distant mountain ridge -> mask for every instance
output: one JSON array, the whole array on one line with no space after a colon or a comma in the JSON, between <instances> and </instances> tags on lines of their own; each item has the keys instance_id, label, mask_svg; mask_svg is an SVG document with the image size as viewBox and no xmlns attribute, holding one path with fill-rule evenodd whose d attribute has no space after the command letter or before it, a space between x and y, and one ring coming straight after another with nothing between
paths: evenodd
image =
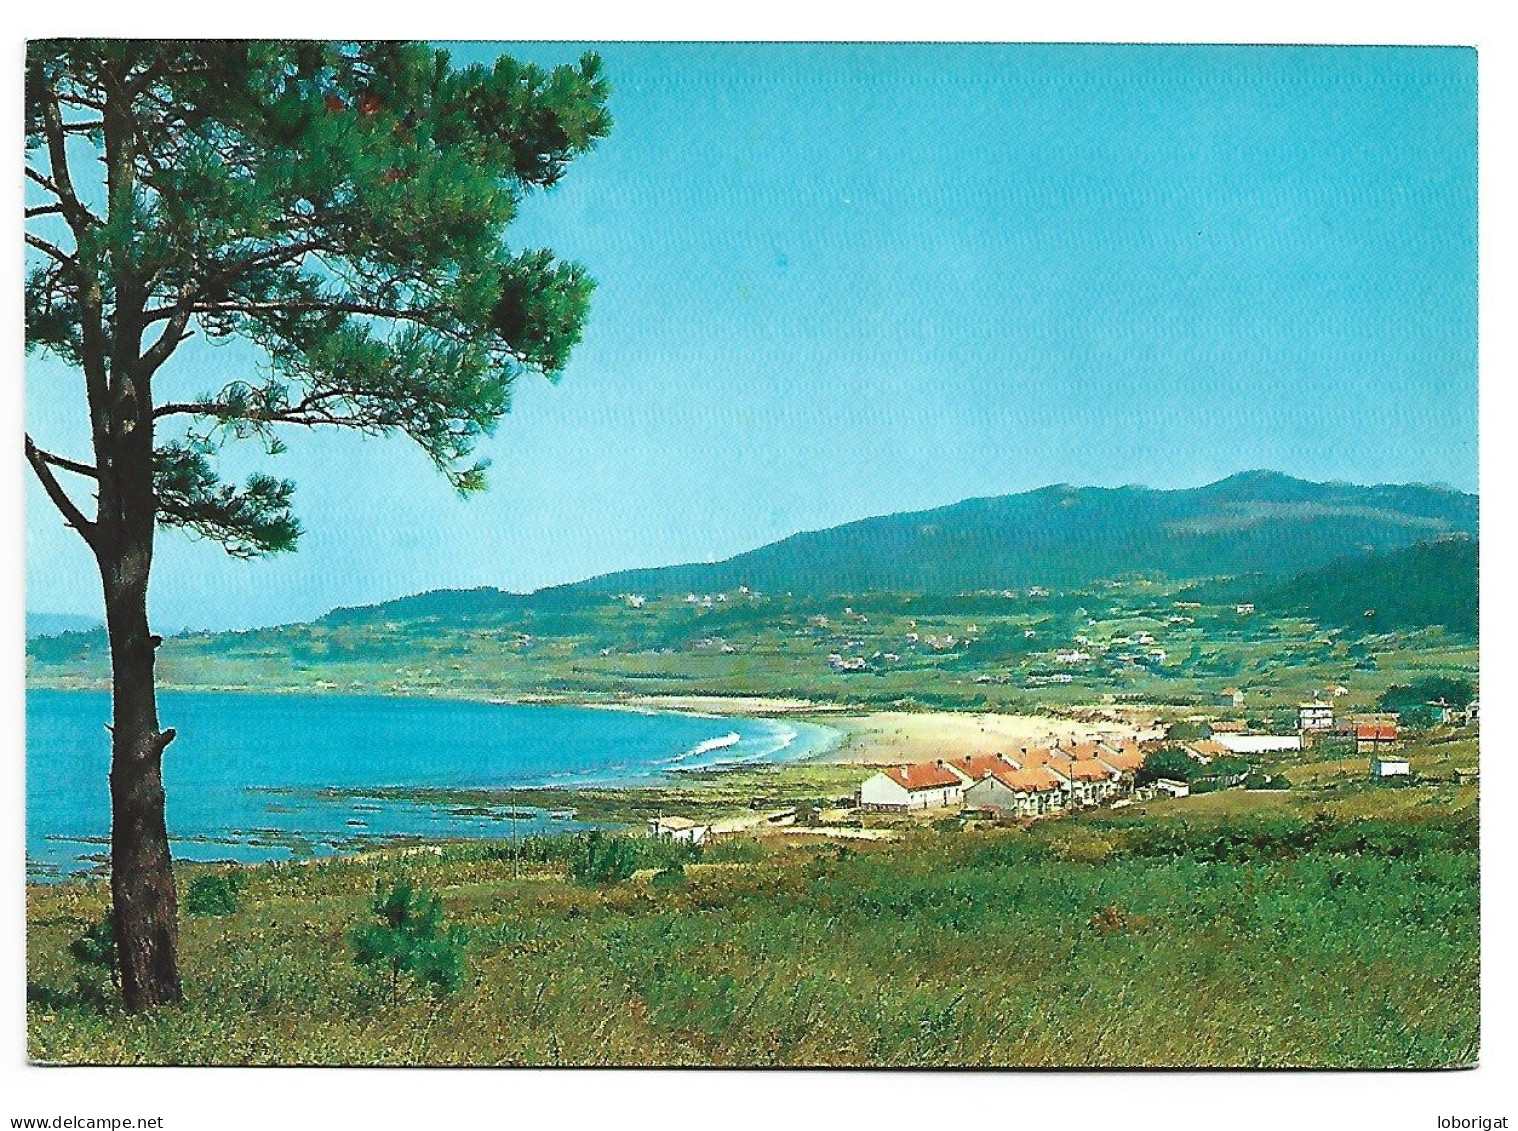
<instances>
[{"instance_id":1,"label":"distant mountain ridge","mask_svg":"<svg viewBox=\"0 0 1518 1131\"><path fill-rule=\"evenodd\" d=\"M559 588L590 592L659 594L718 591L746 585L759 590L845 593L879 590L946 592L1035 585L1071 586L1138 572L1190 578L1245 574L1292 576L1353 553L1389 551L1452 534L1477 535L1479 497L1446 487L1311 482L1268 471L1243 472L1202 487L1176 490L1051 486L1015 495L972 499L930 510L869 518L818 531L800 533L720 562L617 571Z\"/></svg>"}]
</instances>

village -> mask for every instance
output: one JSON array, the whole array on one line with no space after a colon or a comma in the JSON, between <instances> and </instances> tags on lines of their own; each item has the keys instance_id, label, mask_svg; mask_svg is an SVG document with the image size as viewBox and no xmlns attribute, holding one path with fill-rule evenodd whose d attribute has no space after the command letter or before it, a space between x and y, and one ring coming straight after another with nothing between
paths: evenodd
<instances>
[{"instance_id":1,"label":"village","mask_svg":"<svg viewBox=\"0 0 1518 1131\"><path fill-rule=\"evenodd\" d=\"M1365 758L1364 773L1374 781L1410 780L1412 763L1402 747L1407 736L1396 712L1336 714L1332 702L1318 697L1297 705L1295 733L1249 733L1242 724L1228 719L1191 717L1164 731L1141 738L1109 735L1083 740L1055 739L1047 744L992 747L972 753L882 767L862 780L852 798L839 800L827 825L801 825L794 807L707 823L680 816L661 816L648 822L647 835L697 843L730 835L768 830L868 839L890 838L890 832L860 826L863 814L956 814L961 818L1001 822L1030 820L1101 806L1120 808L1142 801L1186 798L1195 790L1291 788L1285 776L1264 771L1260 761L1312 754L1318 758ZM1479 703L1456 709L1441 701L1430 703L1435 726L1472 727L1479 722ZM1473 769L1456 772L1461 781L1475 777Z\"/></svg>"}]
</instances>

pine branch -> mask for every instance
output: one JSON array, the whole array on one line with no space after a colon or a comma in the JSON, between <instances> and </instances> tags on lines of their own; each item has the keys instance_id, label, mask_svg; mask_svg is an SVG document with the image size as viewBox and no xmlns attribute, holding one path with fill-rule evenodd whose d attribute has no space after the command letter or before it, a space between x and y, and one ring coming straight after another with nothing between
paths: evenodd
<instances>
[{"instance_id":1,"label":"pine branch","mask_svg":"<svg viewBox=\"0 0 1518 1131\"><path fill-rule=\"evenodd\" d=\"M46 463L83 476L99 479L98 471L95 467L37 448L36 452Z\"/></svg>"},{"instance_id":2,"label":"pine branch","mask_svg":"<svg viewBox=\"0 0 1518 1131\"><path fill-rule=\"evenodd\" d=\"M31 233L26 233L25 238L26 243L42 251L59 263L70 268L77 266L77 259L63 251L55 245Z\"/></svg>"},{"instance_id":3,"label":"pine branch","mask_svg":"<svg viewBox=\"0 0 1518 1131\"><path fill-rule=\"evenodd\" d=\"M61 457L52 456L38 448L28 434L25 438L25 454L46 493L68 523L76 529L91 548L95 548L98 529L97 524L87 519L58 481L49 465L59 461Z\"/></svg>"},{"instance_id":4,"label":"pine branch","mask_svg":"<svg viewBox=\"0 0 1518 1131\"><path fill-rule=\"evenodd\" d=\"M79 199L72 182L65 143L66 134L56 93L50 90L45 98L43 118L48 148L52 187L64 209L64 215L78 239L95 218Z\"/></svg>"}]
</instances>

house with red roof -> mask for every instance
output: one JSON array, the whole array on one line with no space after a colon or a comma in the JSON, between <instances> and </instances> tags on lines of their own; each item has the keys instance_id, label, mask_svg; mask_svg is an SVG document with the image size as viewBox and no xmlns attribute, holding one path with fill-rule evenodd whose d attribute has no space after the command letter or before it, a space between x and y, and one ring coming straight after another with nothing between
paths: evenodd
<instances>
[{"instance_id":1,"label":"house with red roof","mask_svg":"<svg viewBox=\"0 0 1518 1131\"><path fill-rule=\"evenodd\" d=\"M1074 804L1087 805L1099 804L1117 792L1120 773L1095 758L1084 758L1073 761L1066 772L1070 785L1070 799Z\"/></svg>"},{"instance_id":2,"label":"house with red roof","mask_svg":"<svg viewBox=\"0 0 1518 1131\"><path fill-rule=\"evenodd\" d=\"M1356 724L1355 731L1356 749L1357 753L1377 755L1395 748L1398 741L1398 729L1396 724L1387 723Z\"/></svg>"},{"instance_id":3,"label":"house with red roof","mask_svg":"<svg viewBox=\"0 0 1518 1131\"><path fill-rule=\"evenodd\" d=\"M1009 756L1010 760L1022 769L1029 769L1047 766L1056 760L1056 754L1053 749L1045 747L1028 748L1024 747ZM1069 761L1061 756L1060 761L1065 762Z\"/></svg>"},{"instance_id":4,"label":"house with red roof","mask_svg":"<svg viewBox=\"0 0 1518 1131\"><path fill-rule=\"evenodd\" d=\"M1120 746L1111 746L1103 745L1093 756L1102 763L1119 772L1130 776L1143 766L1146 754L1135 744L1124 744Z\"/></svg>"},{"instance_id":5,"label":"house with red roof","mask_svg":"<svg viewBox=\"0 0 1518 1131\"><path fill-rule=\"evenodd\" d=\"M1217 758L1230 756L1231 752L1227 746L1209 738L1183 744L1182 748L1189 757L1203 765L1208 764Z\"/></svg>"},{"instance_id":6,"label":"house with red roof","mask_svg":"<svg viewBox=\"0 0 1518 1131\"><path fill-rule=\"evenodd\" d=\"M963 776L941 762L928 762L887 768L865 780L860 787L859 803L862 808L891 811L904 811L952 806L961 803L966 783Z\"/></svg>"},{"instance_id":7,"label":"house with red roof","mask_svg":"<svg viewBox=\"0 0 1518 1131\"><path fill-rule=\"evenodd\" d=\"M965 790L965 804L979 808L990 808L1016 816L1029 817L1039 816L1065 806L1065 792L1061 780L1047 769L1021 769L1006 766L989 770L986 775Z\"/></svg>"},{"instance_id":8,"label":"house with red roof","mask_svg":"<svg viewBox=\"0 0 1518 1131\"><path fill-rule=\"evenodd\" d=\"M1103 748L1101 744L1095 741L1089 741L1058 747L1075 760L1085 760L1096 757Z\"/></svg>"},{"instance_id":9,"label":"house with red roof","mask_svg":"<svg viewBox=\"0 0 1518 1131\"><path fill-rule=\"evenodd\" d=\"M1095 756L1096 761L1112 772L1114 784L1114 793L1128 795L1134 791L1136 773L1144 764L1145 754L1136 746L1126 744L1120 747L1101 746Z\"/></svg>"},{"instance_id":10,"label":"house with red roof","mask_svg":"<svg viewBox=\"0 0 1518 1131\"><path fill-rule=\"evenodd\" d=\"M941 763L962 777L967 788L993 771L1017 768L1015 763L999 753L982 753L948 760Z\"/></svg>"}]
</instances>

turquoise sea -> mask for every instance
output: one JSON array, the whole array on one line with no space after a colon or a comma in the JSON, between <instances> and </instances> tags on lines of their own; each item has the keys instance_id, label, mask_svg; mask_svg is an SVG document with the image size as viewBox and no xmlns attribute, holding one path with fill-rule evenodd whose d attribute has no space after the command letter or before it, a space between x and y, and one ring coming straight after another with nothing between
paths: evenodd
<instances>
[{"instance_id":1,"label":"turquoise sea","mask_svg":"<svg viewBox=\"0 0 1518 1131\"><path fill-rule=\"evenodd\" d=\"M523 805L479 805L463 799L421 801L375 794L385 790L464 790L652 784L685 770L805 758L837 741L834 730L797 721L745 719L562 706L513 705L368 696L163 692L159 696L161 720L179 733L164 756L168 819L174 854L178 859L256 861L333 854L367 845L417 838L495 837L576 830L585 825ZM51 880L100 867L106 856L109 831L107 693L33 690L27 693L27 867L30 880Z\"/></svg>"}]
</instances>

